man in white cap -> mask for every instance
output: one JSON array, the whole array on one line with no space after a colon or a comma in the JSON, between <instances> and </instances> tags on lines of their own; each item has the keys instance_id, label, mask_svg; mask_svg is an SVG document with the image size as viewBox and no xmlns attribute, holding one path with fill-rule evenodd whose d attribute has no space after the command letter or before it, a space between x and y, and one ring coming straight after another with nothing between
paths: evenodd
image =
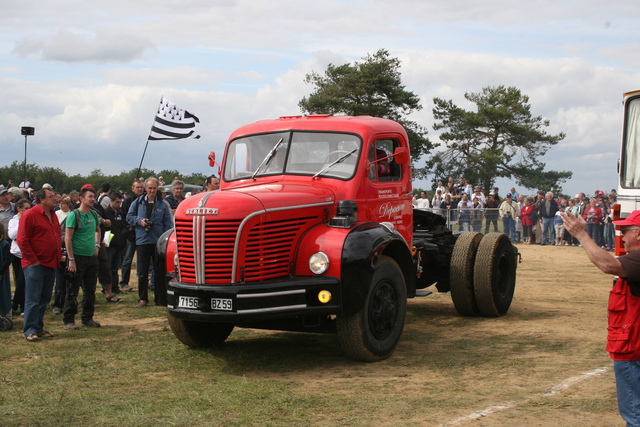
<instances>
[{"instance_id":1,"label":"man in white cap","mask_svg":"<svg viewBox=\"0 0 640 427\"><path fill-rule=\"evenodd\" d=\"M603 272L617 276L616 282L610 294L608 306L608 342L606 348L614 362L619 412L626 421L628 426L640 426L640 210L635 210L624 220L612 222L620 228L625 255L615 258L604 249L600 248L590 237L586 231L586 221L581 217L566 212L563 216L565 226L572 235L578 238L591 262Z\"/></svg>"}]
</instances>

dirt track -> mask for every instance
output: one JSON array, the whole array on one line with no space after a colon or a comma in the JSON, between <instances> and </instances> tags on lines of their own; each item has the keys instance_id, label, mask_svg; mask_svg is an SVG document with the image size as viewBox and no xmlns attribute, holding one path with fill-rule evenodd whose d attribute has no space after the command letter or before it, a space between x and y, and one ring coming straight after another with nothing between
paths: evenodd
<instances>
[{"instance_id":1,"label":"dirt track","mask_svg":"<svg viewBox=\"0 0 640 427\"><path fill-rule=\"evenodd\" d=\"M589 263L582 248L518 245L524 261L519 267L514 301L508 314L500 318L464 318L456 314L448 293L411 300L405 332L395 353L387 361L371 364L333 364L329 373L326 369L294 371L286 373L245 372L248 376L298 382L302 390L311 393L339 393L348 396L366 389L371 399L387 399L389 395L406 396L405 405L416 405L415 409L402 407L382 407L375 417L377 425L480 426L612 426L624 425L617 412L612 364L604 349L606 333L606 304L612 280Z\"/></svg>"}]
</instances>

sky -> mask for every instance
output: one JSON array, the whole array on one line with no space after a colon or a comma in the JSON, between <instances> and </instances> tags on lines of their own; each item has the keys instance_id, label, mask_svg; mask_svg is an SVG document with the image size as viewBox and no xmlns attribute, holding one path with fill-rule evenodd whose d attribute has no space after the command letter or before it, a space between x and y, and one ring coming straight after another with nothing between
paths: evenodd
<instances>
[{"instance_id":1,"label":"sky","mask_svg":"<svg viewBox=\"0 0 640 427\"><path fill-rule=\"evenodd\" d=\"M35 135L28 138L27 162L57 168L69 174L88 174L97 168L107 175L138 168L161 95L198 116L200 140L150 141L142 166L153 170L174 169L184 174L213 172L206 156L214 150L220 160L227 138L237 127L260 120L302 114L297 103L314 90L303 78L312 71L323 73L328 64L352 63L383 48L402 62L400 70L405 87L419 96L423 108L409 117L429 129L429 138L437 142L439 133L433 130L433 97L449 99L463 108L473 109L463 95L490 86L515 86L529 97L532 114L549 120L548 134L563 132L568 136L542 158L548 169L573 171L573 178L562 185L566 194L616 189L622 118L622 94L640 88L640 2L629 0L440 1L432 0L358 1L256 0L126 0L1 0L0 11L0 166L24 160L25 139L20 132L21 126L35 127ZM526 194L531 193L510 180L498 180L502 195L512 186ZM431 188L431 180L414 181L414 187ZM414 159L415 166L423 167L425 159Z\"/></svg>"}]
</instances>

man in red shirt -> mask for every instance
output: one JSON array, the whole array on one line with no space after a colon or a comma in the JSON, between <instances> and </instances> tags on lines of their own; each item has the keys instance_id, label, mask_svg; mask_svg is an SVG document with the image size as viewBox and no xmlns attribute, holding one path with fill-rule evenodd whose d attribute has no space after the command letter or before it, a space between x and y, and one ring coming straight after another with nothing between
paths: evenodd
<instances>
[{"instance_id":1,"label":"man in red shirt","mask_svg":"<svg viewBox=\"0 0 640 427\"><path fill-rule=\"evenodd\" d=\"M52 337L53 334L45 330L43 318L47 306L51 299L55 276L55 272L59 265L61 258L61 228L54 210L57 203L57 197L53 191L46 189L41 189L36 193L35 198L37 205L23 213L21 218L17 237L17 241L22 253L22 266L25 278L25 296L24 323L23 332L26 339L30 341L36 341L43 337Z\"/></svg>"},{"instance_id":2,"label":"man in red shirt","mask_svg":"<svg viewBox=\"0 0 640 427\"><path fill-rule=\"evenodd\" d=\"M622 239L626 255L615 258L591 239L586 231L586 221L581 217L577 217L568 212L563 215L564 223L569 232L579 240L592 263L605 273L619 276L610 294L608 308L608 340L606 348L614 362L619 412L626 421L628 426L640 426L640 210L635 210L624 220L612 222L621 227Z\"/></svg>"}]
</instances>

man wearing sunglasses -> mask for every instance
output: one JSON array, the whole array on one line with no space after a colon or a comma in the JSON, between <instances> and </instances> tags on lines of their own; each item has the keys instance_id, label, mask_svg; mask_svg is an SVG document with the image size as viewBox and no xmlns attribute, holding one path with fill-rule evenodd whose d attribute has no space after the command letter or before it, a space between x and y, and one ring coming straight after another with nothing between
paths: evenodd
<instances>
[{"instance_id":1,"label":"man wearing sunglasses","mask_svg":"<svg viewBox=\"0 0 640 427\"><path fill-rule=\"evenodd\" d=\"M573 236L577 237L591 262L603 272L618 277L610 294L608 308L608 342L606 348L614 362L619 411L629 426L640 426L640 210L635 210L625 220L613 221L614 224L621 227L622 241L626 254L617 258L612 257L606 250L601 248L591 239L586 231L586 221L581 217L577 217L567 212L562 216L565 226Z\"/></svg>"}]
</instances>

